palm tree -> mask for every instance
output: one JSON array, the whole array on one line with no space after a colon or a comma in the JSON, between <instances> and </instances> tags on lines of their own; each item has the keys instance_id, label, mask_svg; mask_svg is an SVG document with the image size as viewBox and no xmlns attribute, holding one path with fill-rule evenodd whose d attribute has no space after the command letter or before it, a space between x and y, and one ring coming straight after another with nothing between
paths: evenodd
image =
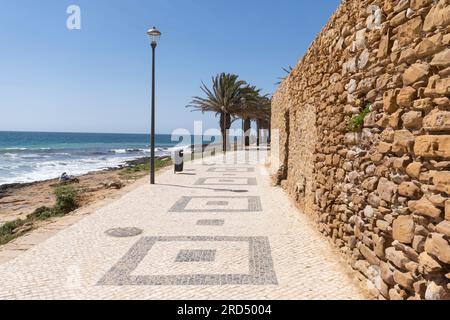
<instances>
[{"instance_id":1,"label":"palm tree","mask_svg":"<svg viewBox=\"0 0 450 320\"><path fill-rule=\"evenodd\" d=\"M257 127L257 144L259 147L260 141L260 134L262 129L268 129L271 116L271 102L267 95L261 96L260 93L261 90L257 89L254 87L248 87L247 95L246 102L242 105L241 110L236 114L244 120L244 132L246 133L250 128L250 124L253 119L256 123ZM246 136L245 146L249 146L249 138L250 137Z\"/></svg>"},{"instance_id":2,"label":"palm tree","mask_svg":"<svg viewBox=\"0 0 450 320\"><path fill-rule=\"evenodd\" d=\"M257 133L257 146L261 145L260 144L260 136L261 130L266 129L270 130L269 131L269 141L270 139L270 132L271 110L271 101L270 99L267 95L259 97L259 101L258 108L256 113Z\"/></svg>"},{"instance_id":3,"label":"palm tree","mask_svg":"<svg viewBox=\"0 0 450 320\"><path fill-rule=\"evenodd\" d=\"M203 112L216 112L216 117L220 114L220 125L223 142L223 152L226 152L227 148L227 132L230 128L232 123L232 117L237 114L242 106L243 98L245 90L246 82L238 79L238 75L222 73L212 78L212 89L208 88L203 81L201 88L206 96L205 98L197 96L193 97L193 99L187 107L190 107Z\"/></svg>"},{"instance_id":4,"label":"palm tree","mask_svg":"<svg viewBox=\"0 0 450 320\"><path fill-rule=\"evenodd\" d=\"M261 89L258 89L254 86L249 86L249 85L243 89L243 97L240 109L238 111L235 116L242 118L243 122L244 142L245 146L250 146L250 138L248 134L251 127L251 121L255 119L255 115L257 112L260 96Z\"/></svg>"},{"instance_id":5,"label":"palm tree","mask_svg":"<svg viewBox=\"0 0 450 320\"><path fill-rule=\"evenodd\" d=\"M289 68L284 68L283 66L282 70L288 75L281 77L277 78L280 80L276 83L274 84L279 85L287 78L287 77L293 70L292 66L287 67Z\"/></svg>"}]
</instances>

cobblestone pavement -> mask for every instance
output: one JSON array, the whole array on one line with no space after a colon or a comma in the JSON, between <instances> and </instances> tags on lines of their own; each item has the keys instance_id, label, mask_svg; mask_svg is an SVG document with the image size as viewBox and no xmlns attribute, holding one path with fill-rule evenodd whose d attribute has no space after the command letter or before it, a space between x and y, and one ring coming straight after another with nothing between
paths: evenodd
<instances>
[{"instance_id":1,"label":"cobblestone pavement","mask_svg":"<svg viewBox=\"0 0 450 320\"><path fill-rule=\"evenodd\" d=\"M186 163L186 173L174 175L169 169L159 175L155 186L143 185L58 233L15 258L0 265L0 299L365 299L363 293L335 251L323 236L314 229L309 219L292 206L283 191L270 185L266 167L257 160L257 150L230 152L225 160L222 155Z\"/></svg>"}]
</instances>

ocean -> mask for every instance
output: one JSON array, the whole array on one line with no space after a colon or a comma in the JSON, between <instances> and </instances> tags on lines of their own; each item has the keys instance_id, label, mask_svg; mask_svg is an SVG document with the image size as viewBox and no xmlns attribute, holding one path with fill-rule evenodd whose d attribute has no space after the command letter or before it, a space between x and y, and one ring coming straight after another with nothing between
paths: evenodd
<instances>
[{"instance_id":1,"label":"ocean","mask_svg":"<svg viewBox=\"0 0 450 320\"><path fill-rule=\"evenodd\" d=\"M98 171L113 167L118 167L127 161L150 156L149 144L150 136L145 134L108 134L86 133L52 133L30 132L0 132L0 184L24 183L57 178L64 172L75 176L84 174L93 171ZM178 141L172 141L170 135L161 135L155 135L156 151L157 156L171 155L174 150L180 147Z\"/></svg>"}]
</instances>

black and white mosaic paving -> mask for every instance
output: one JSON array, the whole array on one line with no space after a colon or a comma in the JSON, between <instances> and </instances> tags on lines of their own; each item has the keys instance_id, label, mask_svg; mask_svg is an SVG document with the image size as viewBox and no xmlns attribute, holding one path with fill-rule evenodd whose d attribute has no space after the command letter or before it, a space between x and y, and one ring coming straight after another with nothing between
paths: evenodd
<instances>
[{"instance_id":1,"label":"black and white mosaic paving","mask_svg":"<svg viewBox=\"0 0 450 320\"><path fill-rule=\"evenodd\" d=\"M173 236L171 237L145 237L138 241L120 260L96 285L103 286L149 286L194 285L199 286L232 285L278 285L277 277L274 268L269 241L268 237L231 237L225 236L215 237L193 236L186 237L182 236ZM186 250L182 247L189 243L200 247L205 243L211 246L215 245L231 245L235 243L245 244L248 249L247 255L248 273L216 273L170 274L170 269L164 274L134 274L139 266L156 245L161 243L166 245L170 243L179 243L178 255L175 259L178 264L184 262L208 264L213 264L219 251L212 247L208 250L203 249L195 250Z\"/></svg>"},{"instance_id":2,"label":"black and white mosaic paving","mask_svg":"<svg viewBox=\"0 0 450 320\"><path fill-rule=\"evenodd\" d=\"M177 262L213 262L215 259L217 250L180 250L175 260Z\"/></svg>"},{"instance_id":3,"label":"black and white mosaic paving","mask_svg":"<svg viewBox=\"0 0 450 320\"><path fill-rule=\"evenodd\" d=\"M220 177L210 177L206 178L202 178L198 179L195 183L195 185L208 185L210 186L219 185L248 186L253 186L257 185L257 181L256 178L250 178L244 177L246 178L238 177L226 177L228 178Z\"/></svg>"},{"instance_id":4,"label":"black and white mosaic paving","mask_svg":"<svg viewBox=\"0 0 450 320\"><path fill-rule=\"evenodd\" d=\"M214 167L208 169L207 172L220 173L248 173L255 172L255 168L247 167Z\"/></svg>"},{"instance_id":5,"label":"black and white mosaic paving","mask_svg":"<svg viewBox=\"0 0 450 320\"><path fill-rule=\"evenodd\" d=\"M172 213L202 213L206 212L213 213L225 213L248 212L262 212L262 207L260 197L256 196L184 196L173 205L169 212Z\"/></svg>"},{"instance_id":6,"label":"black and white mosaic paving","mask_svg":"<svg viewBox=\"0 0 450 320\"><path fill-rule=\"evenodd\" d=\"M198 220L196 224L198 226L222 226L225 224L225 220L221 219L200 219L202 220Z\"/></svg>"}]
</instances>

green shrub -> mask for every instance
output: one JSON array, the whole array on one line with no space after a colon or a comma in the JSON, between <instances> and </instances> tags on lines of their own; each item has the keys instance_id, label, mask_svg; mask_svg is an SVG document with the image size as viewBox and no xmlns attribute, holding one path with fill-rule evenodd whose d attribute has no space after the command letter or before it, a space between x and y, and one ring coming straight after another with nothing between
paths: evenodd
<instances>
[{"instance_id":1,"label":"green shrub","mask_svg":"<svg viewBox=\"0 0 450 320\"><path fill-rule=\"evenodd\" d=\"M54 192L56 197L56 205L51 208L43 206L37 209L31 214L27 215L26 219L19 219L6 223L0 227L0 246L7 243L21 235L26 233L32 229L35 222L46 220L52 217L62 216L78 208L78 204L77 202L79 190L70 185L60 185L55 188ZM30 228L20 228L27 224Z\"/></svg>"},{"instance_id":2,"label":"green shrub","mask_svg":"<svg viewBox=\"0 0 450 320\"><path fill-rule=\"evenodd\" d=\"M24 225L26 222L25 220L17 219L17 220L5 223L5 224L0 227L0 245L6 244L7 243L14 239L17 235L14 234L14 230Z\"/></svg>"},{"instance_id":3,"label":"green shrub","mask_svg":"<svg viewBox=\"0 0 450 320\"><path fill-rule=\"evenodd\" d=\"M55 209L49 208L44 206L37 209L32 213L28 215L27 214L27 219L30 220L45 220L55 215Z\"/></svg>"},{"instance_id":4,"label":"green shrub","mask_svg":"<svg viewBox=\"0 0 450 320\"><path fill-rule=\"evenodd\" d=\"M359 114L354 116L348 121L347 126L348 131L355 132L357 132L361 130L363 126L365 117L371 112L371 106L372 105L368 104L366 106Z\"/></svg>"},{"instance_id":5,"label":"green shrub","mask_svg":"<svg viewBox=\"0 0 450 320\"><path fill-rule=\"evenodd\" d=\"M131 176L138 174L144 174L149 172L150 170L150 164L148 161L148 163L133 165L135 166L128 167L122 170L119 174L126 177L131 178ZM171 165L172 162L171 159L155 159L155 169L157 170L166 166Z\"/></svg>"},{"instance_id":6,"label":"green shrub","mask_svg":"<svg viewBox=\"0 0 450 320\"><path fill-rule=\"evenodd\" d=\"M54 191L56 198L56 202L55 209L58 213L62 214L66 214L78 208L77 197L78 199L78 190L70 185L61 185L56 187Z\"/></svg>"}]
</instances>

